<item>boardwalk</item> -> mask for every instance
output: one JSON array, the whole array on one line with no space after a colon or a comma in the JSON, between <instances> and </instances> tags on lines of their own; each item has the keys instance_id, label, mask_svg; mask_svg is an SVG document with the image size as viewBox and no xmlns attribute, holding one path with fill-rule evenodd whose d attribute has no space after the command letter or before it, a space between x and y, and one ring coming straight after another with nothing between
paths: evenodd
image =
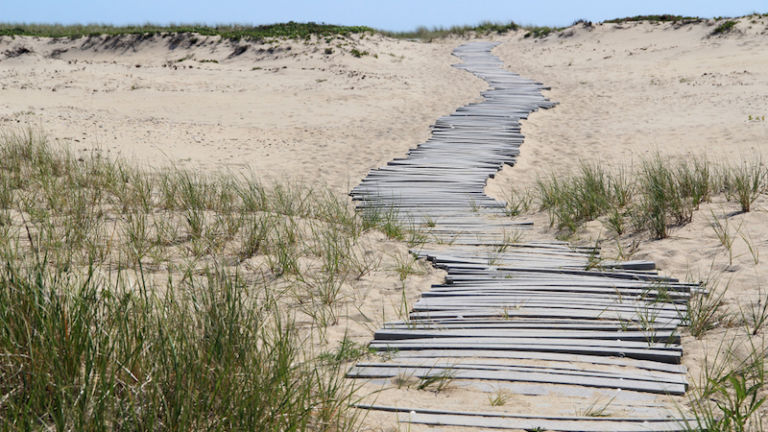
<instances>
[{"instance_id":1,"label":"boardwalk","mask_svg":"<svg viewBox=\"0 0 768 432\"><path fill-rule=\"evenodd\" d=\"M698 287L656 274L653 263L595 261L595 250L574 248L564 243L515 243L515 233L530 227L506 217L504 204L484 195L485 182L506 164L514 164L523 140L518 121L537 109L554 106L540 94L542 86L505 70L499 59L490 54L494 44L478 42L459 46L454 52L464 62L457 66L489 82L483 102L459 108L454 114L436 120L431 138L403 157L371 172L351 193L360 208L393 211L403 223L428 226L435 242L413 252L447 271L446 283L434 286L413 306L407 321L391 322L376 332L370 347L389 354L382 359L362 361L350 369L347 376L381 384L385 390L378 403L357 405L362 409L393 412L400 422L421 425L528 430L591 431L665 431L682 430L675 398L687 390L686 371L680 363L682 352L677 329L686 311L688 296ZM398 404L394 382L405 378L423 383L450 381L453 385L489 395L485 409L469 411L445 398L438 403L425 397ZM517 397L515 405L487 403L500 389ZM606 409L595 413L596 401L605 401Z\"/></svg>"}]
</instances>

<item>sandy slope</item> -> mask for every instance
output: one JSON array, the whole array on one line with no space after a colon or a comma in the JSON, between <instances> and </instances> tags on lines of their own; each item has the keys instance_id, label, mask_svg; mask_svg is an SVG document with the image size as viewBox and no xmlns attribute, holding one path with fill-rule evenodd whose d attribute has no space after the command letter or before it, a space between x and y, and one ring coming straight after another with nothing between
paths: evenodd
<instances>
[{"instance_id":1,"label":"sandy slope","mask_svg":"<svg viewBox=\"0 0 768 432\"><path fill-rule=\"evenodd\" d=\"M343 194L369 171L426 139L429 125L439 116L478 98L483 82L450 66L456 59L449 52L462 41L449 40L428 44L373 37L363 39L249 45L245 52L234 55L242 45L205 37L195 42L159 38L131 41L102 38L61 41L27 38L0 38L0 127L41 126L52 139L85 151L98 149L156 165L175 164L211 172L251 170L265 178L295 178L328 184ZM513 187L519 190L533 186L538 176L570 170L578 160L598 160L610 167L631 166L654 151L672 159L703 155L717 161L768 156L768 122L748 118L768 115L768 18L746 18L726 37L709 37L712 23L682 25L638 23L580 26L537 40L523 37L524 31L496 37L502 43L495 51L511 70L553 87L548 96L561 104L554 109L533 114L523 125L526 140L518 166L505 169L488 188L497 197ZM768 201L763 196L750 214L734 215L735 206L717 199L697 213L692 224L673 231L670 238L658 242L636 237L634 258L655 260L667 274L682 278L717 277L732 284L726 298L730 308L753 302L768 273ZM390 270L364 281L366 289L355 301L374 312L386 304L394 310L399 302L398 282ZM701 359L736 328L712 332L702 341L685 338L686 362L696 376ZM490 410L487 397L464 388L432 396L434 404L444 404L446 395L465 409ZM712 213L728 224L736 239L732 263L711 228ZM382 254L390 267L404 248L373 237L372 253ZM440 275L432 272L409 282L408 295L414 297ZM606 235L600 222L590 223L578 236L585 243ZM392 415L372 415L368 423L375 429L396 430L398 426L378 424L392 420ZM539 226L531 237L553 237L542 214L531 215ZM355 336L362 342L371 325L357 323ZM384 401L391 397L425 398L413 389L402 396L382 395ZM605 241L606 255L617 254L615 242ZM371 54L357 59L348 52L354 47ZM523 399L510 401L525 412ZM32 52L13 56L21 46ZM757 261L748 244L760 253Z\"/></svg>"},{"instance_id":2,"label":"sandy slope","mask_svg":"<svg viewBox=\"0 0 768 432\"><path fill-rule=\"evenodd\" d=\"M174 164L208 170L251 170L265 178L298 178L327 184L346 192L369 171L426 139L430 122L477 98L485 83L451 67L454 41L429 44L372 37L301 42L285 41L264 45L222 41L217 38L198 38L192 47L188 36L179 41L158 36L142 40L99 38L55 41L29 38L0 39L0 116L3 125L40 125L56 140L80 149L101 149L155 164ZM357 58L349 53L353 48L370 54ZM32 53L6 58L23 47ZM236 56L239 47L248 48Z\"/></svg>"}]
</instances>

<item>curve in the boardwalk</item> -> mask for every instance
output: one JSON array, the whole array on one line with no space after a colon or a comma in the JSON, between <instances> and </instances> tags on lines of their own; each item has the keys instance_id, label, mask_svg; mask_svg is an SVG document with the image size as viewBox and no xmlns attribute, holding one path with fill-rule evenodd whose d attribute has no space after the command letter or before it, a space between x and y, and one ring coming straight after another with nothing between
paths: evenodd
<instances>
[{"instance_id":1,"label":"curve in the boardwalk","mask_svg":"<svg viewBox=\"0 0 768 432\"><path fill-rule=\"evenodd\" d=\"M492 221L487 216L505 216L505 204L486 196L483 190L487 180L506 164L514 164L523 140L519 121L538 108L548 108L555 105L541 95L542 85L503 69L501 61L489 51L497 44L486 42L479 42L459 46L454 52L464 63L454 66L468 71L488 82L490 89L482 93L484 101L462 107L449 116L439 118L433 126L431 139L408 152L407 157L389 162L386 167L374 170L351 192L353 199L361 201L360 208L392 209L406 223L429 224L437 240L465 244L501 241L506 233L522 226L507 219Z\"/></svg>"},{"instance_id":2,"label":"curve in the boardwalk","mask_svg":"<svg viewBox=\"0 0 768 432\"><path fill-rule=\"evenodd\" d=\"M440 407L364 405L358 407L395 412L403 422L462 427L596 431L672 431L685 429L675 417L677 409L666 397L687 391L686 369L679 364L682 353L677 328L686 312L687 299L697 286L659 275L651 262L601 262L600 269L586 270L594 261L594 250L573 248L563 242L510 244L506 237L510 231L526 227L505 217L504 204L484 195L485 182L506 164L514 164L523 140L518 121L534 111L554 105L541 95L542 86L503 69L501 61L490 53L494 43L478 42L459 46L454 52L464 62L458 66L489 82L482 102L466 106L435 122L432 137L402 158L372 172L351 193L361 210L390 211L403 222L430 226L437 245L427 245L416 252L448 272L445 283L432 286L413 307L406 322L388 322L375 335L370 347L393 352L389 361L357 363L347 376L362 379L392 378L404 374L425 380L449 372L470 387L489 381L514 384L545 386L553 395L567 386L599 392L625 405L638 416L598 419L588 416L560 416L543 413L508 414L451 410Z\"/></svg>"}]
</instances>

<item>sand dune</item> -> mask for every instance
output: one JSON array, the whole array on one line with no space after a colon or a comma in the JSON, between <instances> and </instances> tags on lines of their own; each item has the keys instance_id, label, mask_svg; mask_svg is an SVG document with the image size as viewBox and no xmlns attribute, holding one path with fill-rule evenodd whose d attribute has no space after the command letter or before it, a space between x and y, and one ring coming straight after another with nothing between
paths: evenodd
<instances>
[{"instance_id":1,"label":"sand dune","mask_svg":"<svg viewBox=\"0 0 768 432\"><path fill-rule=\"evenodd\" d=\"M251 170L259 177L318 181L345 192L369 171L427 138L429 125L435 118L478 98L484 83L451 67L453 40L429 44L372 37L301 42L283 41L273 44L234 43L214 37L198 38L194 45L158 36L138 41L126 36L121 43L110 37L56 41L23 37L1 39L0 53L6 53L0 64L0 114L4 125L41 126L56 140L80 150L102 150L152 164L174 164L208 171ZM369 53L357 58L349 52L353 49ZM31 52L13 57L23 49Z\"/></svg>"},{"instance_id":2,"label":"sand dune","mask_svg":"<svg viewBox=\"0 0 768 432\"><path fill-rule=\"evenodd\" d=\"M171 164L209 172L252 172L265 179L294 179L328 185L344 194L368 172L427 139L433 120L479 98L485 83L450 66L458 60L450 53L462 40L448 39L427 43L368 36L334 40L286 41L271 44L237 43L211 37L155 38L94 38L56 41L30 37L0 38L0 128L41 127L54 140L82 152L99 151L156 166ZM501 198L508 191L534 187L538 177L571 170L579 160L598 161L609 168L636 167L641 159L657 153L670 160L698 157L734 162L768 156L768 31L768 17L742 17L732 33L712 37L713 21L687 24L637 23L578 25L540 39L526 38L524 31L489 37L502 43L494 50L510 70L553 87L547 96L560 106L534 114L522 125L526 140L517 166L505 169L489 184L488 193ZM634 257L656 261L665 273L685 280L717 276L731 285L725 301L732 310L755 299L768 273L766 258L756 259L749 247L768 257L768 199L761 197L749 214L734 214L735 205L718 198L698 211L690 225L673 230L670 238L658 241L640 237L625 241L635 249ZM720 328L701 340L686 337L684 361L696 376L702 361L732 329ZM732 262L711 228L713 215L727 221L737 239ZM474 391L455 389L435 397L435 404L449 396L463 407L487 408L488 400ZM590 243L607 236L601 222L593 222L577 233L575 241ZM538 225L529 238L553 238L544 214L525 215ZM382 414L370 418L371 429L396 430L396 425L380 426L393 417ZM604 242L605 255L617 254L615 240ZM370 53L359 58L351 54L351 48ZM391 247L382 239L376 244L381 251ZM368 283L395 286L392 281L376 280ZM424 288L436 275L423 276Z\"/></svg>"}]
</instances>

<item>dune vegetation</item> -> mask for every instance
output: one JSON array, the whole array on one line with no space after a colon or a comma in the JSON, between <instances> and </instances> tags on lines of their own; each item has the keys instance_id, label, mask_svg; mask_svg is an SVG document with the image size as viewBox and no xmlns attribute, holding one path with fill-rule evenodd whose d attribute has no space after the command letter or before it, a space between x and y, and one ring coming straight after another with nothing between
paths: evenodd
<instances>
[{"instance_id":1,"label":"dune vegetation","mask_svg":"<svg viewBox=\"0 0 768 432\"><path fill-rule=\"evenodd\" d=\"M404 238L408 230L395 224L386 214L357 215L344 197L298 185L263 185L256 181L226 175L211 177L179 169L149 170L93 155L84 158L50 146L40 134L28 132L4 134L0 143L0 340L0 423L3 429L116 430L353 430L359 419L347 408L355 392L352 383L343 379L342 364L368 352L344 342L337 353L313 350L313 334L339 321L342 284L374 270L379 263L359 249L358 238L376 224L395 237ZM299 328L296 315L311 317L312 328Z\"/></svg>"},{"instance_id":2,"label":"dune vegetation","mask_svg":"<svg viewBox=\"0 0 768 432\"><path fill-rule=\"evenodd\" d=\"M742 212L749 212L752 204L760 195L768 192L768 167L758 158L747 160L735 166L715 164L703 159L695 159L689 162L670 162L657 155L640 162L638 169L610 172L600 165L582 161L576 171L568 176L553 172L549 177L539 179L535 189L518 193L511 193L508 198L508 210L513 217L536 207L547 212L551 226L556 227L562 236L567 237L577 231L584 223L601 218L606 226L615 234L647 232L655 239L668 238L670 228L684 225L691 221L694 211L714 196L721 195L728 201L738 203Z\"/></svg>"},{"instance_id":3,"label":"dune vegetation","mask_svg":"<svg viewBox=\"0 0 768 432\"><path fill-rule=\"evenodd\" d=\"M258 41L278 38L299 39L337 37L344 37L356 34L382 34L388 37L429 41L452 36L464 37L474 35L504 34L513 31L523 30L525 37L541 38L565 29L565 27L529 25L522 25L513 21L501 22L485 21L475 25L459 25L447 27L431 27L422 26L410 31L388 31L365 26L349 26L310 22L303 23L290 21L286 23L279 23L263 25L226 25L184 24L159 25L150 23L139 25L116 26L103 24L75 24L71 25L30 23L0 23L0 36L26 36L60 38L76 38L92 36L136 35L151 36L189 33L204 36L219 36L225 39ZM697 23L707 20L707 18L663 14L659 15L642 15L604 20L605 23L647 22ZM718 17L713 20L719 23L712 33L714 35L725 33L733 28L736 22ZM582 24L592 26L591 22L581 19L573 22L572 25Z\"/></svg>"}]
</instances>

